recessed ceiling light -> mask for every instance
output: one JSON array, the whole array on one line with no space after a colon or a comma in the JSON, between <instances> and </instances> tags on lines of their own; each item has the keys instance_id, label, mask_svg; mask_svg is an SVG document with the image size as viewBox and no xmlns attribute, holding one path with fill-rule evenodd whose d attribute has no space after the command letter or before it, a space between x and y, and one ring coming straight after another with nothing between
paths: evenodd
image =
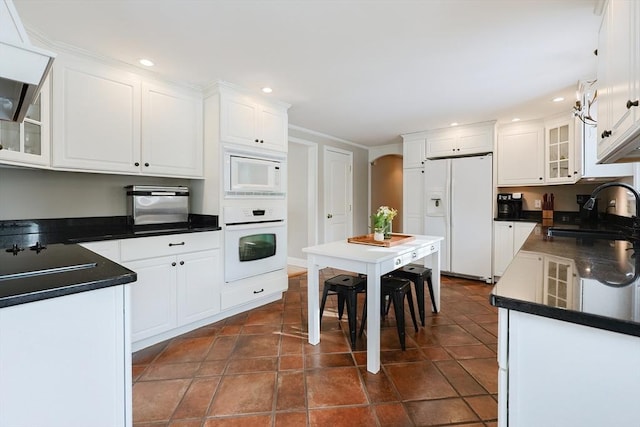
<instances>
[{"instance_id":1,"label":"recessed ceiling light","mask_svg":"<svg viewBox=\"0 0 640 427\"><path fill-rule=\"evenodd\" d=\"M562 97L557 97L553 99L553 102L559 102L564 101L564 98Z\"/></svg>"},{"instance_id":2,"label":"recessed ceiling light","mask_svg":"<svg viewBox=\"0 0 640 427\"><path fill-rule=\"evenodd\" d=\"M452 126L456 126L459 124L457 122L453 122L449 125Z\"/></svg>"},{"instance_id":3,"label":"recessed ceiling light","mask_svg":"<svg viewBox=\"0 0 640 427\"><path fill-rule=\"evenodd\" d=\"M263 93L267 93L268 94L273 92L272 88L268 87L263 87L262 90Z\"/></svg>"},{"instance_id":4,"label":"recessed ceiling light","mask_svg":"<svg viewBox=\"0 0 640 427\"><path fill-rule=\"evenodd\" d=\"M521 120L521 119L516 117L512 119L512 122L517 122Z\"/></svg>"},{"instance_id":5,"label":"recessed ceiling light","mask_svg":"<svg viewBox=\"0 0 640 427\"><path fill-rule=\"evenodd\" d=\"M154 66L154 62L148 59L144 58L143 58L139 60L139 63L144 66L149 67L150 67Z\"/></svg>"}]
</instances>

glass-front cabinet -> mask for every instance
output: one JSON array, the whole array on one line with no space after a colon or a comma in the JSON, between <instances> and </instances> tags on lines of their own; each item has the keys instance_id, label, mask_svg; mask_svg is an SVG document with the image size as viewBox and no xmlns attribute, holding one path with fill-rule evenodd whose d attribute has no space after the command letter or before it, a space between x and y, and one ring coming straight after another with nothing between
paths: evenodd
<instances>
[{"instance_id":1,"label":"glass-front cabinet","mask_svg":"<svg viewBox=\"0 0 640 427\"><path fill-rule=\"evenodd\" d=\"M546 160L545 171L545 182L550 184L557 183L572 183L577 181L580 177L580 154L578 145L581 142L575 140L575 119L563 118L545 122L546 133L545 156Z\"/></svg>"},{"instance_id":2,"label":"glass-front cabinet","mask_svg":"<svg viewBox=\"0 0 640 427\"><path fill-rule=\"evenodd\" d=\"M34 166L46 166L50 165L49 138L49 115L50 95L49 78L43 85L40 94L34 103L29 108L26 117L22 123L0 121L0 163Z\"/></svg>"}]
</instances>

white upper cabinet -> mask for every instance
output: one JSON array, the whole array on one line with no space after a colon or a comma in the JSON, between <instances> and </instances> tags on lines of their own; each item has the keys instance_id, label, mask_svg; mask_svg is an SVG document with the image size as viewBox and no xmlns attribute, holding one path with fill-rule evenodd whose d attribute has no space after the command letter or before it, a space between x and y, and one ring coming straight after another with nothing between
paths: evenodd
<instances>
[{"instance_id":1,"label":"white upper cabinet","mask_svg":"<svg viewBox=\"0 0 640 427\"><path fill-rule=\"evenodd\" d=\"M423 132L419 134L415 134L403 135L403 168L422 168L426 157L425 150L426 152L426 137Z\"/></svg>"},{"instance_id":2,"label":"white upper cabinet","mask_svg":"<svg viewBox=\"0 0 640 427\"><path fill-rule=\"evenodd\" d=\"M494 148L495 121L475 124L449 128L432 130L427 132L426 157L433 158L459 156L492 152Z\"/></svg>"},{"instance_id":3,"label":"white upper cabinet","mask_svg":"<svg viewBox=\"0 0 640 427\"><path fill-rule=\"evenodd\" d=\"M598 52L598 72L598 159L607 163L631 157L636 161L640 158L635 149L640 146L640 13L640 5L637 1L621 0L610 0L605 7L599 35Z\"/></svg>"},{"instance_id":4,"label":"white upper cabinet","mask_svg":"<svg viewBox=\"0 0 640 427\"><path fill-rule=\"evenodd\" d=\"M104 171L136 174L140 171L140 80L137 76L105 65L82 59L59 55L54 64L53 73L53 105L52 109L53 133L53 150L52 167L94 171Z\"/></svg>"},{"instance_id":5,"label":"white upper cabinet","mask_svg":"<svg viewBox=\"0 0 640 427\"><path fill-rule=\"evenodd\" d=\"M143 79L138 75L92 60L61 54L56 60L53 71L53 153L52 166L59 169L128 174L196 178L202 177L203 137L202 111L203 107L201 93L187 88Z\"/></svg>"},{"instance_id":6,"label":"white upper cabinet","mask_svg":"<svg viewBox=\"0 0 640 427\"><path fill-rule=\"evenodd\" d=\"M198 92L174 87L167 84L143 82L142 87L142 169L144 173L158 175L201 177L203 172L203 107L202 95Z\"/></svg>"},{"instance_id":7,"label":"white upper cabinet","mask_svg":"<svg viewBox=\"0 0 640 427\"><path fill-rule=\"evenodd\" d=\"M576 138L576 130L578 119L565 115L545 121L545 184L556 184L575 183L581 176L581 149L582 145L580 140Z\"/></svg>"},{"instance_id":8,"label":"white upper cabinet","mask_svg":"<svg viewBox=\"0 0 640 427\"><path fill-rule=\"evenodd\" d=\"M544 146L545 130L543 121L530 121L500 127L498 131L497 154L497 178L498 186L544 184Z\"/></svg>"},{"instance_id":9,"label":"white upper cabinet","mask_svg":"<svg viewBox=\"0 0 640 427\"><path fill-rule=\"evenodd\" d=\"M0 163L38 167L49 166L50 160L50 78L47 78L42 86L40 94L34 103L30 106L26 117L22 123L0 121Z\"/></svg>"},{"instance_id":10,"label":"white upper cabinet","mask_svg":"<svg viewBox=\"0 0 640 427\"><path fill-rule=\"evenodd\" d=\"M497 176L498 186L545 185L576 183L582 176L582 151L581 128L579 120L567 114L548 118L544 120L535 120L504 125L499 128L498 132L497 155Z\"/></svg>"},{"instance_id":11,"label":"white upper cabinet","mask_svg":"<svg viewBox=\"0 0 640 427\"><path fill-rule=\"evenodd\" d=\"M240 144L261 148L283 151L287 151L288 139L288 106L253 97L222 85L220 89L220 132L221 142Z\"/></svg>"}]
</instances>

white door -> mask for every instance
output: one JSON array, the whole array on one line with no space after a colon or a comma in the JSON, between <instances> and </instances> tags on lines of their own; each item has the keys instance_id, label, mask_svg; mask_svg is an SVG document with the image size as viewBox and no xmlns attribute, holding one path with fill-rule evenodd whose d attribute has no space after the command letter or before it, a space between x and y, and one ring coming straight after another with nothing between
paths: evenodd
<instances>
[{"instance_id":1,"label":"white door","mask_svg":"<svg viewBox=\"0 0 640 427\"><path fill-rule=\"evenodd\" d=\"M428 235L445 237L441 244L441 271L450 271L450 250L449 215L450 211L449 206L449 186L450 168L451 160L447 159L439 160L427 160L425 163L425 185L426 209L424 234Z\"/></svg>"},{"instance_id":2,"label":"white door","mask_svg":"<svg viewBox=\"0 0 640 427\"><path fill-rule=\"evenodd\" d=\"M331 148L331 149L326 148L324 154L324 196L325 216L324 231L325 242L340 240L350 237L352 226L352 153Z\"/></svg>"},{"instance_id":3,"label":"white door","mask_svg":"<svg viewBox=\"0 0 640 427\"><path fill-rule=\"evenodd\" d=\"M451 271L456 273L485 278L491 278L492 256L492 209L493 205L492 190L492 156L478 156L452 159L451 186Z\"/></svg>"}]
</instances>

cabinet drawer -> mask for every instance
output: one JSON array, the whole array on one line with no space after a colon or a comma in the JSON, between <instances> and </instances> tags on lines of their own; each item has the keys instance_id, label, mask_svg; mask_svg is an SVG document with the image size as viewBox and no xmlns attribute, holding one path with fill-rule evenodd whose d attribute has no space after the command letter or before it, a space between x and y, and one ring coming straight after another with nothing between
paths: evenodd
<instances>
[{"instance_id":1,"label":"cabinet drawer","mask_svg":"<svg viewBox=\"0 0 640 427\"><path fill-rule=\"evenodd\" d=\"M121 241L121 261L127 261L179 254L184 253L215 249L220 247L220 233L216 231L209 232L180 234L127 239Z\"/></svg>"},{"instance_id":2,"label":"cabinet drawer","mask_svg":"<svg viewBox=\"0 0 640 427\"><path fill-rule=\"evenodd\" d=\"M116 240L110 240L106 241L100 241L81 243L80 246L84 247L112 261L116 262L120 262L120 241Z\"/></svg>"},{"instance_id":3,"label":"cabinet drawer","mask_svg":"<svg viewBox=\"0 0 640 427\"><path fill-rule=\"evenodd\" d=\"M287 278L285 273L272 275L267 273L262 280L249 281L245 284L237 284L231 283L225 284L225 288L221 294L221 309L224 310L239 305L251 302L277 292L284 292L287 288Z\"/></svg>"}]
</instances>

